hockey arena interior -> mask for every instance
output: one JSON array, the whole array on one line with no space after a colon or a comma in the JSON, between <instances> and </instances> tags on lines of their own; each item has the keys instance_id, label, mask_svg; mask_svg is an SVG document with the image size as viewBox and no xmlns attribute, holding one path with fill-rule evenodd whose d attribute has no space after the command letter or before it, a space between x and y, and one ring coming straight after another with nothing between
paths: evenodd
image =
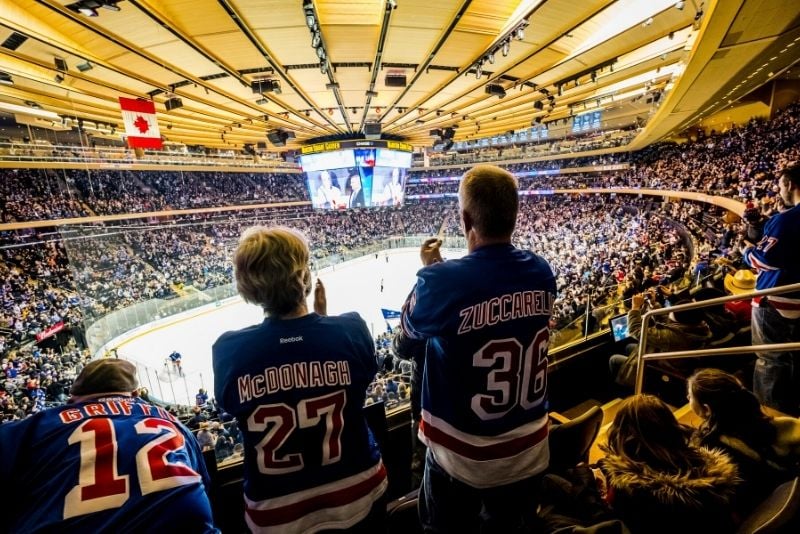
<instances>
[{"instance_id":1,"label":"hockey arena interior","mask_svg":"<svg viewBox=\"0 0 800 534\"><path fill-rule=\"evenodd\" d=\"M714 532L800 532L800 46L800 2L786 0L0 0L0 497L4 516L0 532L404 532Z\"/></svg>"}]
</instances>

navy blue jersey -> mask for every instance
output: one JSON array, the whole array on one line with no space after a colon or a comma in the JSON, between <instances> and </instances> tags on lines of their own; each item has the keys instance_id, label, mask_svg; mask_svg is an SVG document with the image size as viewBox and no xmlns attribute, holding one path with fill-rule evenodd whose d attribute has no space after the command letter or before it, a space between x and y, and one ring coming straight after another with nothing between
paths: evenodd
<instances>
[{"instance_id":1,"label":"navy blue jersey","mask_svg":"<svg viewBox=\"0 0 800 534\"><path fill-rule=\"evenodd\" d=\"M373 380L378 369L373 340L363 320L355 312L327 318L314 313L288 321L267 318L263 323L222 335L213 346L215 396L222 409L236 417L244 437L245 453L244 487L247 523L253 531L286 532L314 532L321 529L346 528L363 519L386 488L386 473L376 444L362 414L367 387Z\"/></svg>"},{"instance_id":2,"label":"navy blue jersey","mask_svg":"<svg viewBox=\"0 0 800 534\"><path fill-rule=\"evenodd\" d=\"M796 206L788 210L772 216L765 224L762 238L757 245L744 251L744 258L748 265L756 269L758 273L756 289L761 290L800 282L800 206ZM794 293L767 297L769 301L782 315L792 318L800 317L800 294Z\"/></svg>"},{"instance_id":3,"label":"navy blue jersey","mask_svg":"<svg viewBox=\"0 0 800 534\"><path fill-rule=\"evenodd\" d=\"M401 324L405 335L413 339L428 339L423 380L421 438L428 446L437 462L452 476L475 487L491 487L510 483L536 474L548 466L546 389L547 375L548 323L556 291L554 276L547 262L535 254L504 244L483 247L460 259L434 264L419 270L417 283L404 306Z\"/></svg>"},{"instance_id":4,"label":"navy blue jersey","mask_svg":"<svg viewBox=\"0 0 800 534\"><path fill-rule=\"evenodd\" d=\"M213 525L210 505L206 491L209 481L202 456L193 435L168 413L139 399L114 396L45 410L22 421L0 425L0 497L4 511L0 531L21 532L59 531L67 532L217 532Z\"/></svg>"}]
</instances>

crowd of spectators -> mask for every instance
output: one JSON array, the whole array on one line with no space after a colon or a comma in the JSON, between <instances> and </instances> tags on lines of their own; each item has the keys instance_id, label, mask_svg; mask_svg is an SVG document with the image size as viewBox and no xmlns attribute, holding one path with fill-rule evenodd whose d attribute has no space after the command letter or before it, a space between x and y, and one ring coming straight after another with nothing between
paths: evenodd
<instances>
[{"instance_id":1,"label":"crowd of spectators","mask_svg":"<svg viewBox=\"0 0 800 534\"><path fill-rule=\"evenodd\" d=\"M231 283L230 250L243 229L250 225L279 223L303 230L314 245L314 259L345 253L394 235L436 235L443 227L449 234L459 234L455 197L411 202L402 207L329 212L311 211L307 208L197 216L122 225L86 227L61 242L46 230L4 232L0 271L3 308L0 312L0 356L13 360L20 347L38 333L62 321L68 325L80 324L87 313L94 318L148 299L175 297L187 285L200 290ZM742 228L722 224L712 208L691 203L657 205L653 202L626 198L531 196L523 200L515 243L544 254L556 270L560 291L555 322L562 327L586 311L664 280L674 281L692 274L690 262L703 263L712 251L721 254L738 249ZM545 189L557 186L622 186L696 190L729 196L748 203L749 218L742 224L757 229L758 223L780 206L771 176L777 169L800 154L799 104L794 104L769 121L755 120L743 127L682 145L660 144L630 156L612 155L509 166L522 175L522 189ZM104 213L281 200L302 200L308 196L301 175L232 174L111 171L64 171L18 170L4 172L2 215L6 221L84 215L90 210ZM631 166L624 171L558 176L524 176L537 170L626 162ZM418 179L458 176L459 168L411 172L408 193L427 186ZM694 231L693 247L678 230L677 222ZM442 181L451 193L457 190L458 181Z\"/></svg>"},{"instance_id":2,"label":"crowd of spectators","mask_svg":"<svg viewBox=\"0 0 800 534\"><path fill-rule=\"evenodd\" d=\"M26 221L83 217L89 214L84 205L72 196L56 172L51 169L1 169L2 178L0 182L0 217L4 223Z\"/></svg>"},{"instance_id":3,"label":"crowd of spectators","mask_svg":"<svg viewBox=\"0 0 800 534\"><path fill-rule=\"evenodd\" d=\"M43 349L32 347L23 348L3 357L0 363L0 422L20 419L37 412L54 403L63 404L67 400L69 390L74 380L91 357L88 351L77 349L74 345L58 351L51 348Z\"/></svg>"}]
</instances>

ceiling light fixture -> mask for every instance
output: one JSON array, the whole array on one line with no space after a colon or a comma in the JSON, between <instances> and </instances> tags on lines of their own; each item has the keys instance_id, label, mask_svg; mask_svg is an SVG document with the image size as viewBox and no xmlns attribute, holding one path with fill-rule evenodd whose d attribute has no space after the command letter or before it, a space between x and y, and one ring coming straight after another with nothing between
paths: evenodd
<instances>
[{"instance_id":1,"label":"ceiling light fixture","mask_svg":"<svg viewBox=\"0 0 800 534\"><path fill-rule=\"evenodd\" d=\"M79 1L66 5L66 8L74 12L90 17L99 17L98 8L103 8L112 11L121 11L121 8L117 5L120 0L79 0Z\"/></svg>"},{"instance_id":2,"label":"ceiling light fixture","mask_svg":"<svg viewBox=\"0 0 800 534\"><path fill-rule=\"evenodd\" d=\"M510 39L508 39L503 42L502 47L502 56L507 57L509 53L510 49L510 45L511 43Z\"/></svg>"}]
</instances>

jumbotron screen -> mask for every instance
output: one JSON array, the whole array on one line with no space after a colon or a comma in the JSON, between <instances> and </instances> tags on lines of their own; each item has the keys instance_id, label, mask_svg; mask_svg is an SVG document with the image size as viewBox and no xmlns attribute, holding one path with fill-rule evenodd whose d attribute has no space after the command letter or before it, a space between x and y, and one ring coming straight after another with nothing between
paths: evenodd
<instances>
[{"instance_id":1,"label":"jumbotron screen","mask_svg":"<svg viewBox=\"0 0 800 534\"><path fill-rule=\"evenodd\" d=\"M380 141L376 142L362 141L344 141L303 147L300 161L306 180L313 208L325 210L339 210L351 208L370 207L400 206L404 203L407 172L411 165L410 146L403 143ZM391 144L396 145L398 149L387 147Z\"/></svg>"}]
</instances>

